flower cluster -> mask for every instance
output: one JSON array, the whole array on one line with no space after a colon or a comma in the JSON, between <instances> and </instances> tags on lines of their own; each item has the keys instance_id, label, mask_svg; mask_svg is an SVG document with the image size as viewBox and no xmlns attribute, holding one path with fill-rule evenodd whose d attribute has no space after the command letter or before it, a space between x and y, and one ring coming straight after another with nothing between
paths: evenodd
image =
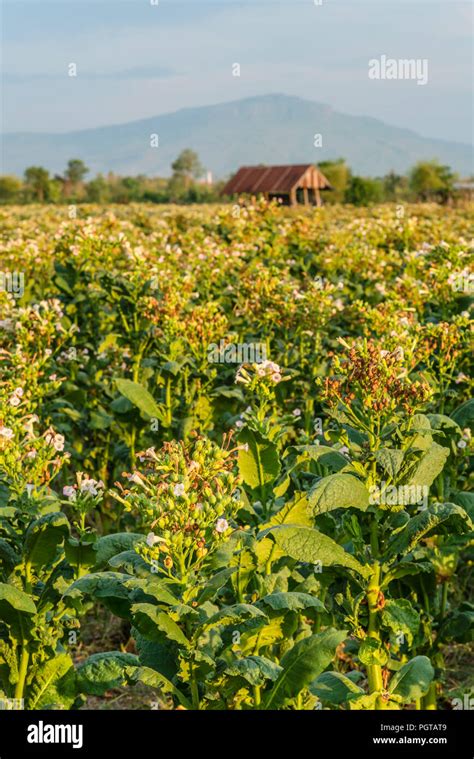
<instances>
[{"instance_id":1,"label":"flower cluster","mask_svg":"<svg viewBox=\"0 0 474 759\"><path fill-rule=\"evenodd\" d=\"M333 410L341 403L346 409L359 406L363 412L371 412L380 416L387 416L400 410L412 415L430 396L430 389L427 383L420 380L411 380L404 365L404 351L399 347L392 351L380 350L372 341L365 341L356 347L352 347L341 341L348 350L347 358L336 357L334 361L336 376L326 378L323 387L323 401Z\"/></svg>"},{"instance_id":2,"label":"flower cluster","mask_svg":"<svg viewBox=\"0 0 474 759\"><path fill-rule=\"evenodd\" d=\"M128 481L127 488L116 482L118 491L113 494L115 498L125 505L126 510L136 512L140 522L148 531L146 541L135 548L154 570L183 580L191 570L197 571L205 558L232 534L231 523L239 504L234 495L240 480L233 472L237 448L230 448L230 436L226 437L222 448L206 438L196 436L189 444L175 442L165 443L159 452L152 448L138 454L141 461L147 465L144 471L124 475Z\"/></svg>"}]
</instances>

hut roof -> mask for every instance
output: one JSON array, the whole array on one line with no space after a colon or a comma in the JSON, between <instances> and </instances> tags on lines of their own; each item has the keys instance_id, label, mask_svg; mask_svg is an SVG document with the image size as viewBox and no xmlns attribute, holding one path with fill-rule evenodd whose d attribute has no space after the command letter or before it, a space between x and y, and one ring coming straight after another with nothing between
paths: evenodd
<instances>
[{"instance_id":1,"label":"hut roof","mask_svg":"<svg viewBox=\"0 0 474 759\"><path fill-rule=\"evenodd\" d=\"M266 166L253 166L241 167L225 186L222 192L229 195L240 193L281 193L286 194L298 186L322 189L331 189L331 185L325 176L312 164L300 164L296 165Z\"/></svg>"}]
</instances>

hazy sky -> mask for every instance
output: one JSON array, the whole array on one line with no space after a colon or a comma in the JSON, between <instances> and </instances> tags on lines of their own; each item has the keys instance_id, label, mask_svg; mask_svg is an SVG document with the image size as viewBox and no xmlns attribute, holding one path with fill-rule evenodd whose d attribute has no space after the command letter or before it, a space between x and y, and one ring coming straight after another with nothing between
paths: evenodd
<instances>
[{"instance_id":1,"label":"hazy sky","mask_svg":"<svg viewBox=\"0 0 474 759\"><path fill-rule=\"evenodd\" d=\"M313 0L161 0L154 6L151 0L3 0L3 83L2 118L4 131L68 131L136 120L179 109L271 93L292 94L328 104L345 113L373 116L398 126L409 127L423 135L468 142L472 135L472 6L470 2L411 0L323 0L320 6ZM368 61L383 56L428 59L429 81L424 87L413 81L376 81L368 79ZM233 63L241 64L241 77L231 76ZM68 64L76 63L77 77L68 76Z\"/></svg>"}]
</instances>

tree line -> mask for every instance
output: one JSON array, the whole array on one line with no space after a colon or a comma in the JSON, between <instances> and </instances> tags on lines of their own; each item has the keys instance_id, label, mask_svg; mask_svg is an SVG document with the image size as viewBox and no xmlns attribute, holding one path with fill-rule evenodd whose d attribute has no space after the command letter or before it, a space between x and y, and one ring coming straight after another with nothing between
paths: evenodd
<instances>
[{"instance_id":1,"label":"tree line","mask_svg":"<svg viewBox=\"0 0 474 759\"><path fill-rule=\"evenodd\" d=\"M62 175L51 175L47 169L41 166L31 166L25 170L23 178L9 175L0 176L0 204L50 203L54 204L97 203L102 204L139 202L162 203L199 203L222 202L223 180L210 184L202 181L204 169L197 154L190 149L184 149L171 165L172 177L120 176L111 172L106 175L99 174L88 180L89 169L81 159L71 159ZM417 162L405 176L390 172L382 177L374 178L359 176L353 173L343 158L319 163L319 168L326 175L334 190L324 194L324 202L329 203L349 203L362 206L383 202L433 201L446 204L453 197L457 175L448 167L435 160Z\"/></svg>"}]
</instances>

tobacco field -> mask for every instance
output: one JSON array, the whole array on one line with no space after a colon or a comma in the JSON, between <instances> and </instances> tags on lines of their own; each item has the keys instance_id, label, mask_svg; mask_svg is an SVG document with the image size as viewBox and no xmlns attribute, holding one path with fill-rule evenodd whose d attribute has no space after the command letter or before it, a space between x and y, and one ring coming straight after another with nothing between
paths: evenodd
<instances>
[{"instance_id":1,"label":"tobacco field","mask_svg":"<svg viewBox=\"0 0 474 759\"><path fill-rule=\"evenodd\" d=\"M348 206L303 210L250 201L234 206L174 207L130 206L14 207L0 210L0 701L24 709L121 708L211 710L386 710L466 708L472 697L472 582L474 502L470 461L474 415L472 395L472 210L426 204L355 209Z\"/></svg>"}]
</instances>

